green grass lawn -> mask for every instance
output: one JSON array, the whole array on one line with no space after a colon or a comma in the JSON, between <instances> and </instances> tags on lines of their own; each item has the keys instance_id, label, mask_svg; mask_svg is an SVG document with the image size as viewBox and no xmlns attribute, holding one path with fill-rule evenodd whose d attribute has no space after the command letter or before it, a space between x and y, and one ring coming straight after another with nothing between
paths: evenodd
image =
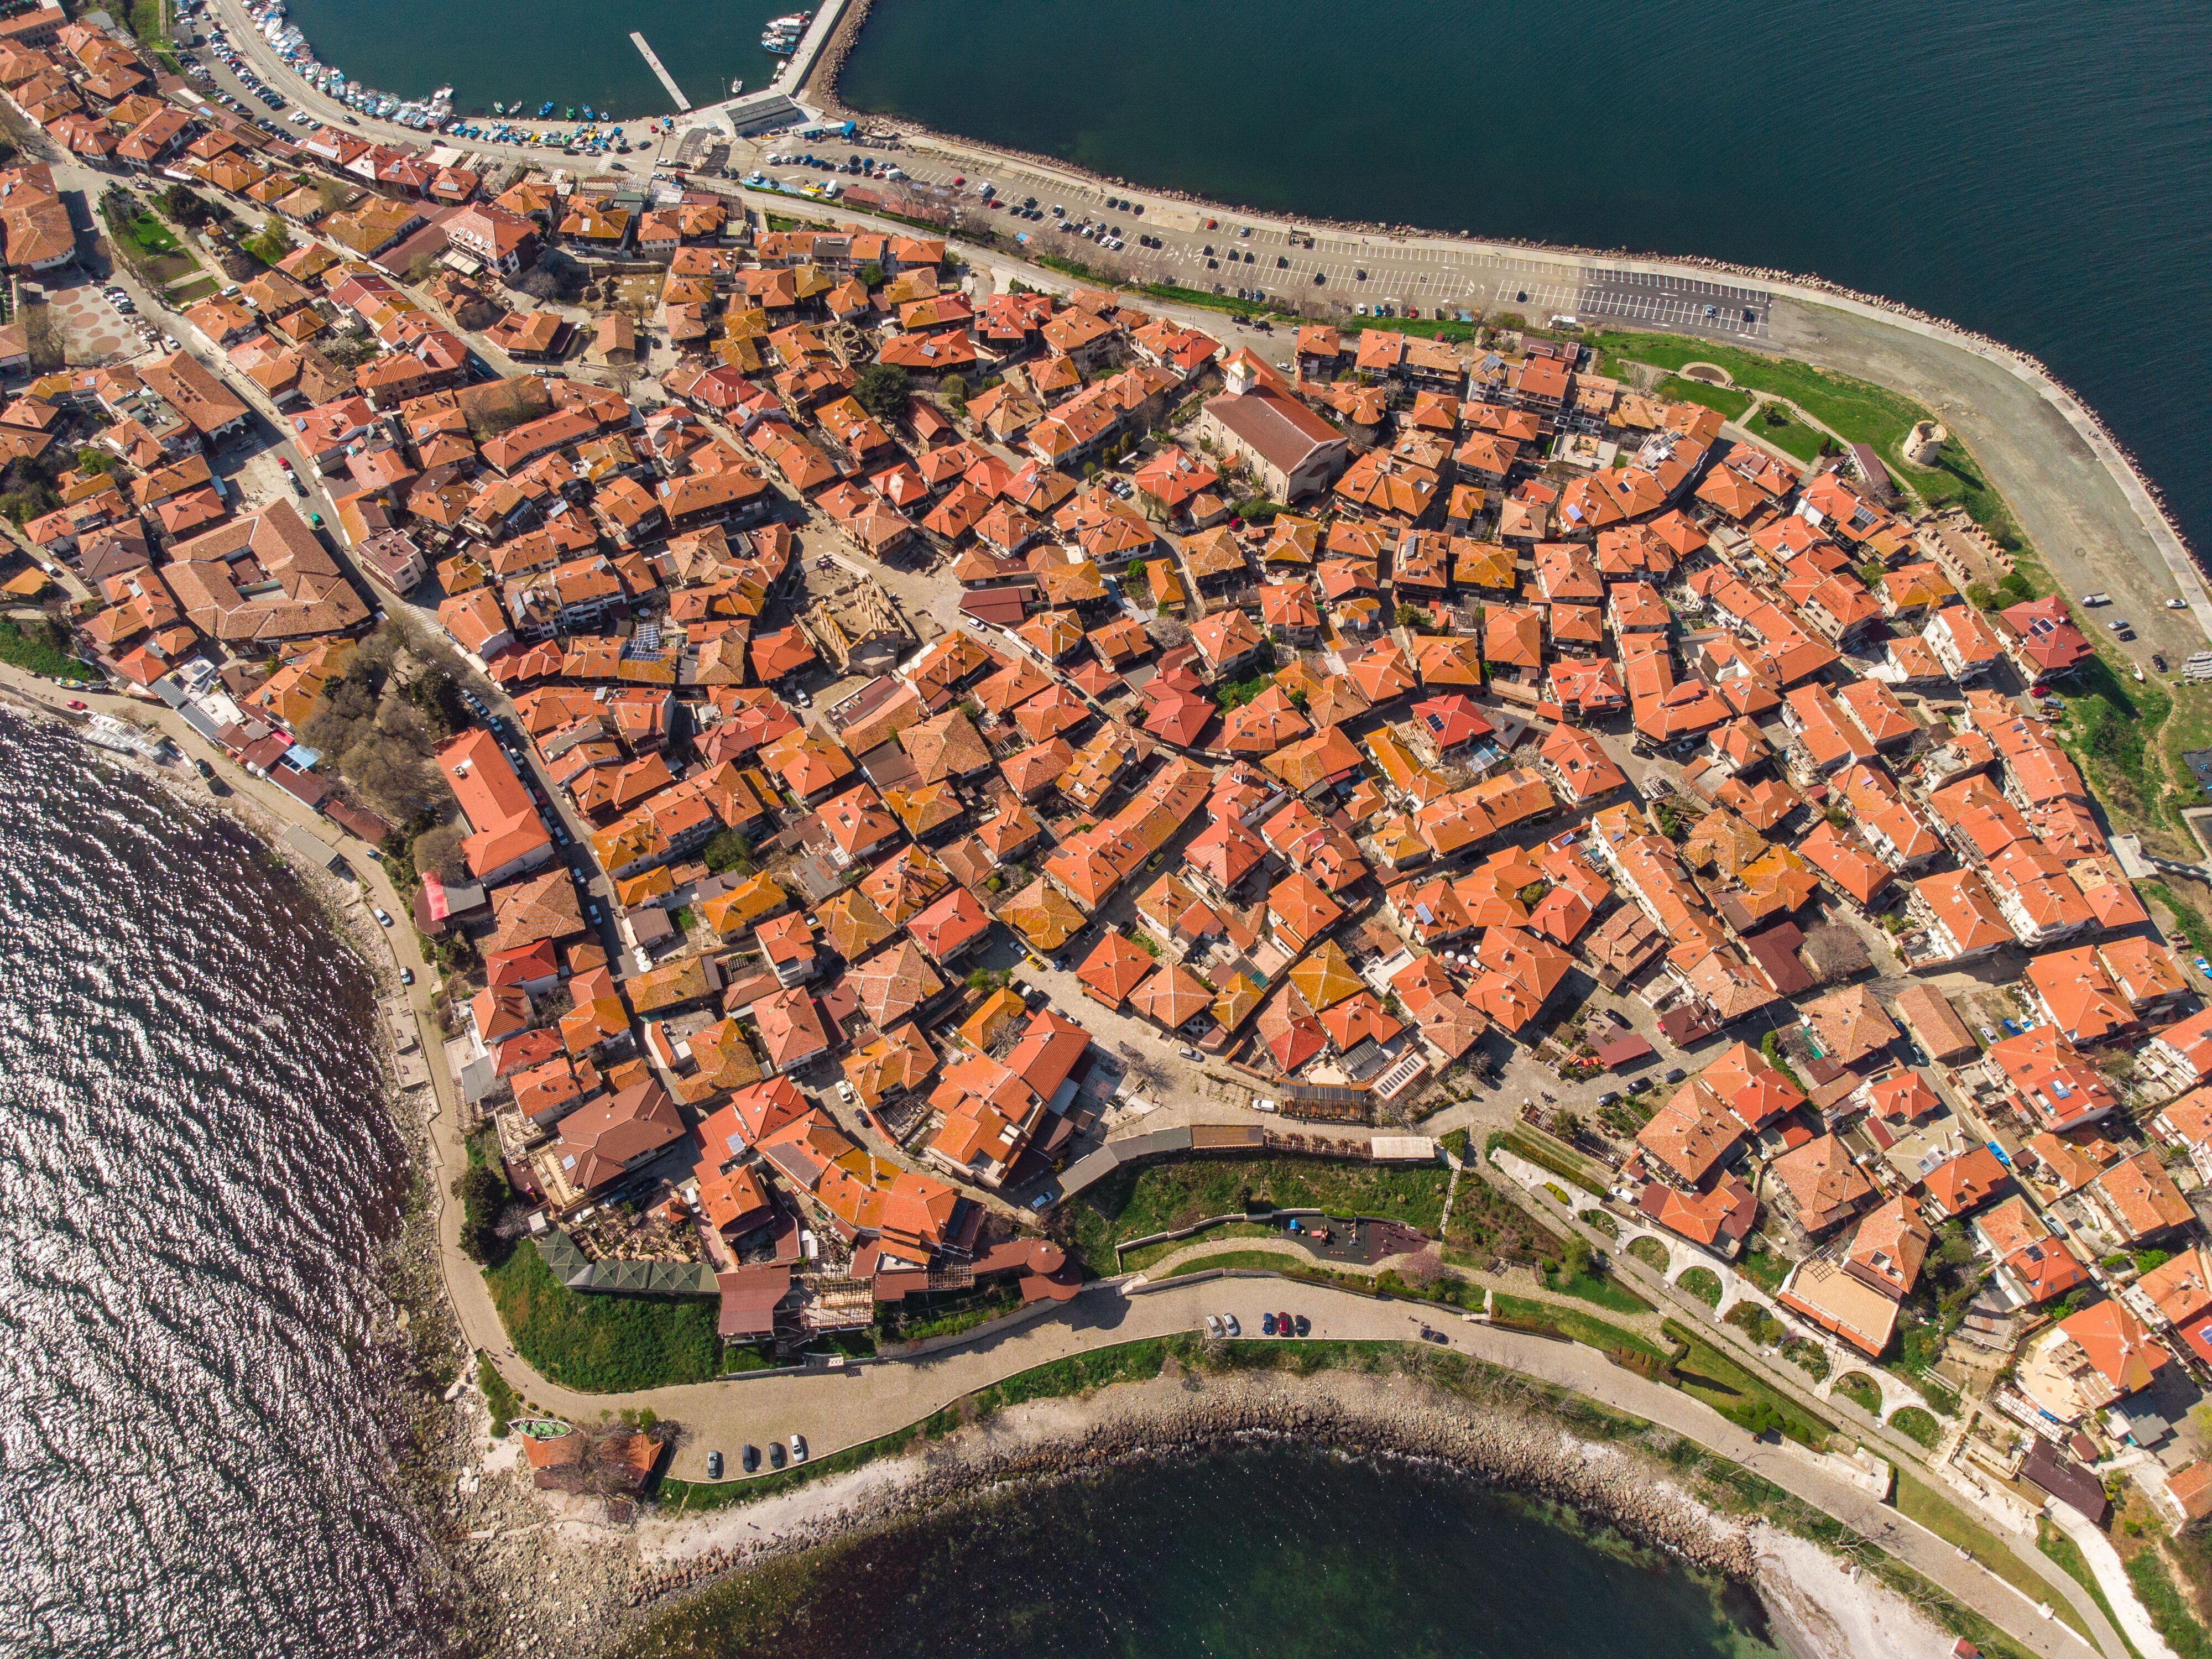
<instances>
[{"instance_id":1,"label":"green grass lawn","mask_svg":"<svg viewBox=\"0 0 2212 1659\"><path fill-rule=\"evenodd\" d=\"M1375 318L1354 318L1339 326L1348 337L1367 329L1453 342L1474 340L1480 330L1481 325L1459 322L1455 319L1410 319L1401 317Z\"/></svg>"},{"instance_id":2,"label":"green grass lawn","mask_svg":"<svg viewBox=\"0 0 2212 1659\"><path fill-rule=\"evenodd\" d=\"M1598 1349L1625 1348L1658 1358L1666 1358L1668 1350L1647 1337L1559 1304L1500 1294L1492 1297L1492 1312L1501 1318L1518 1319L1546 1325L1581 1343Z\"/></svg>"},{"instance_id":3,"label":"green grass lawn","mask_svg":"<svg viewBox=\"0 0 2212 1659\"><path fill-rule=\"evenodd\" d=\"M1748 393L1734 388L1716 386L1677 375L1669 375L1654 389L1656 396L1674 401L1691 403L1717 410L1731 422L1738 422L1753 402Z\"/></svg>"},{"instance_id":4,"label":"green grass lawn","mask_svg":"<svg viewBox=\"0 0 2212 1659\"><path fill-rule=\"evenodd\" d=\"M480 1352L477 1355L477 1380L484 1395L491 1419L491 1432L494 1437L502 1437L507 1433L510 1420L520 1413L520 1400L488 1357Z\"/></svg>"},{"instance_id":5,"label":"green grass lawn","mask_svg":"<svg viewBox=\"0 0 2212 1659\"><path fill-rule=\"evenodd\" d=\"M1734 346L1678 336L1603 330L1592 337L1608 374L1621 359L1674 371L1692 362L1709 362L1728 371L1737 385L1786 397L1848 442L1864 442L1875 448L1897 481L1933 506L1960 505L2002 545L2015 550L2027 545L2008 509L1970 456L1954 440L1936 469L1911 467L1902 459L1901 441L1915 422L1932 416L1920 404L1887 388L1792 361L1771 357Z\"/></svg>"},{"instance_id":6,"label":"green grass lawn","mask_svg":"<svg viewBox=\"0 0 2212 1659\"><path fill-rule=\"evenodd\" d=\"M1833 1427L1735 1363L1694 1329L1670 1319L1662 1328L1668 1339L1687 1346L1686 1356L1676 1364L1676 1375L1684 1391L1701 1400L1724 1416L1745 1427L1765 1426L1765 1418L1790 1437L1815 1447L1822 1445Z\"/></svg>"},{"instance_id":7,"label":"green grass lawn","mask_svg":"<svg viewBox=\"0 0 2212 1659\"><path fill-rule=\"evenodd\" d=\"M1669 1256L1666 1246L1658 1240L1647 1235L1633 1239L1626 1248L1629 1255L1655 1273L1664 1274L1669 1267Z\"/></svg>"},{"instance_id":8,"label":"green grass lawn","mask_svg":"<svg viewBox=\"0 0 2212 1659\"><path fill-rule=\"evenodd\" d=\"M1212 1215L1242 1214L1249 1208L1319 1208L1337 1215L1354 1213L1389 1218L1434 1236L1440 1224L1450 1173L1440 1165L1407 1169L1286 1158L1232 1158L1156 1163L1116 1172L1081 1196L1076 1207L1089 1208L1105 1224L1109 1242L1139 1237L1188 1224Z\"/></svg>"},{"instance_id":9,"label":"green grass lawn","mask_svg":"<svg viewBox=\"0 0 2212 1659\"><path fill-rule=\"evenodd\" d=\"M878 1334L884 1341L918 1342L959 1334L1017 1311L1024 1305L1018 1292L1003 1284L1000 1288L979 1294L972 1291L947 1301L945 1304L905 1316L890 1316L901 1322L885 1323L888 1309L879 1309Z\"/></svg>"},{"instance_id":10,"label":"green grass lawn","mask_svg":"<svg viewBox=\"0 0 2212 1659\"><path fill-rule=\"evenodd\" d=\"M1253 1250L1226 1250L1207 1254L1178 1264L1160 1277L1173 1278L1218 1270L1249 1269L1282 1273L1297 1267L1297 1259L1278 1253Z\"/></svg>"},{"instance_id":11,"label":"green grass lawn","mask_svg":"<svg viewBox=\"0 0 2212 1659\"><path fill-rule=\"evenodd\" d=\"M181 243L162 222L150 213L143 213L128 219L117 216L110 220L138 252L149 258L156 258L180 252Z\"/></svg>"},{"instance_id":12,"label":"green grass lawn","mask_svg":"<svg viewBox=\"0 0 2212 1659\"><path fill-rule=\"evenodd\" d=\"M1518 1124L1512 1129L1492 1133L1486 1139L1485 1152L1501 1148L1577 1185L1586 1192L1603 1193L1608 1182L1585 1160L1548 1136Z\"/></svg>"},{"instance_id":13,"label":"green grass lawn","mask_svg":"<svg viewBox=\"0 0 2212 1659\"><path fill-rule=\"evenodd\" d=\"M1682 1289L1703 1301L1710 1307L1717 1308L1724 1289L1717 1275L1711 1270L1701 1267L1686 1269L1675 1282Z\"/></svg>"},{"instance_id":14,"label":"green grass lawn","mask_svg":"<svg viewBox=\"0 0 2212 1659\"><path fill-rule=\"evenodd\" d=\"M1559 1273L1540 1269L1540 1275L1546 1288L1560 1294L1576 1297L1616 1313L1634 1314L1653 1312L1651 1304L1608 1275L1584 1274L1569 1280Z\"/></svg>"},{"instance_id":15,"label":"green grass lawn","mask_svg":"<svg viewBox=\"0 0 2212 1659\"><path fill-rule=\"evenodd\" d=\"M1889 1419L1890 1425L1925 1448L1933 1449L1941 1437L1941 1426L1936 1417L1927 1410L1917 1407L1905 1407L1894 1413Z\"/></svg>"},{"instance_id":16,"label":"green grass lawn","mask_svg":"<svg viewBox=\"0 0 2212 1659\"><path fill-rule=\"evenodd\" d=\"M1229 1240L1283 1237L1283 1229L1261 1223L1235 1221L1224 1224L1183 1239L1170 1241L1121 1254L1121 1272L1139 1272L1180 1249Z\"/></svg>"},{"instance_id":17,"label":"green grass lawn","mask_svg":"<svg viewBox=\"0 0 2212 1659\"><path fill-rule=\"evenodd\" d=\"M0 660L27 672L54 678L81 682L93 678L94 672L67 652L65 638L49 623L21 624L11 619L0 618Z\"/></svg>"},{"instance_id":18,"label":"green grass lawn","mask_svg":"<svg viewBox=\"0 0 2212 1659\"><path fill-rule=\"evenodd\" d=\"M1778 1292L1790 1270L1790 1263L1787 1259L1770 1251L1760 1249L1745 1249L1734 1264L1737 1270L1770 1296Z\"/></svg>"},{"instance_id":19,"label":"green grass lawn","mask_svg":"<svg viewBox=\"0 0 2212 1659\"><path fill-rule=\"evenodd\" d=\"M718 1304L713 1298L651 1298L573 1291L556 1279L534 1244L515 1248L504 1262L486 1273L486 1280L509 1335L524 1359L550 1381L590 1392L616 1392L711 1380L722 1365L722 1347L717 1334Z\"/></svg>"},{"instance_id":20,"label":"green grass lawn","mask_svg":"<svg viewBox=\"0 0 2212 1659\"><path fill-rule=\"evenodd\" d=\"M1724 1322L1743 1331L1751 1340L1763 1346L1780 1341L1786 1333L1786 1326L1754 1299L1744 1297L1734 1304L1724 1316Z\"/></svg>"},{"instance_id":21,"label":"green grass lawn","mask_svg":"<svg viewBox=\"0 0 2212 1659\"><path fill-rule=\"evenodd\" d=\"M2203 1623L2197 1620L2156 1548L2145 1548L2126 1562L2126 1571L2137 1598L2155 1628L2181 1659L2212 1659L2212 1639Z\"/></svg>"},{"instance_id":22,"label":"green grass lawn","mask_svg":"<svg viewBox=\"0 0 2212 1659\"><path fill-rule=\"evenodd\" d=\"M2199 954L2212 952L2212 926L2200 912L2183 900L2164 884L2153 882L2139 883L2139 892L2146 898L2154 899L2172 914L2178 931L2182 933L2191 948Z\"/></svg>"},{"instance_id":23,"label":"green grass lawn","mask_svg":"<svg viewBox=\"0 0 2212 1659\"><path fill-rule=\"evenodd\" d=\"M2046 1519L2038 1517L2038 1546L2045 1556L2084 1589L2118 1633L2130 1659L2142 1658L2114 1614L2112 1605L2091 1571L2081 1551L2069 1536Z\"/></svg>"},{"instance_id":24,"label":"green grass lawn","mask_svg":"<svg viewBox=\"0 0 2212 1659\"><path fill-rule=\"evenodd\" d=\"M2051 1602L2055 1614L2087 1639L2087 1632L2078 1613L1996 1536L1935 1491L1900 1468L1897 1472L1893 1503L1898 1511L1953 1545L1967 1549L1981 1565L2025 1595L2033 1603Z\"/></svg>"},{"instance_id":25,"label":"green grass lawn","mask_svg":"<svg viewBox=\"0 0 2212 1659\"><path fill-rule=\"evenodd\" d=\"M2155 681L2138 684L2101 653L2083 666L2066 697L2066 716L2057 735L2112 813L2136 823L2155 824L2163 815L2166 766L2158 749L2149 741L2167 722L2173 708L2172 696Z\"/></svg>"},{"instance_id":26,"label":"green grass lawn","mask_svg":"<svg viewBox=\"0 0 2212 1659\"><path fill-rule=\"evenodd\" d=\"M1870 1415L1879 1418L1881 1408L1881 1394L1878 1384L1861 1372L1851 1372L1838 1378L1832 1392L1850 1401Z\"/></svg>"},{"instance_id":27,"label":"green grass lawn","mask_svg":"<svg viewBox=\"0 0 2212 1659\"><path fill-rule=\"evenodd\" d=\"M1826 435L1792 415L1778 404L1771 403L1764 406L1746 428L1758 438L1808 466L1819 458Z\"/></svg>"}]
</instances>

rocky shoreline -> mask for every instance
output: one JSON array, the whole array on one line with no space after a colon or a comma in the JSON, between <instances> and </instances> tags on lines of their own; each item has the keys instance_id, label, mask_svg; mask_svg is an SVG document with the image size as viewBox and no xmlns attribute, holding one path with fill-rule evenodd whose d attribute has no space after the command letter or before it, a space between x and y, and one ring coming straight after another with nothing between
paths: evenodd
<instances>
[{"instance_id":1,"label":"rocky shoreline","mask_svg":"<svg viewBox=\"0 0 2212 1659\"><path fill-rule=\"evenodd\" d=\"M1548 1500L1703 1573L1757 1587L1801 1659L1838 1659L1859 1650L1855 1634L1874 1627L1937 1642L1937 1632L1898 1597L1854 1578L1816 1547L1726 1515L1698 1499L1650 1448L1585 1438L1536 1398L1473 1401L1401 1376L1330 1370L1310 1376L1183 1372L1172 1364L1158 1380L1013 1407L916 1450L738 1505L691 1516L647 1516L627 1530L594 1522L582 1501L533 1492L520 1476L495 1472L517 1460L495 1451L470 1504L483 1519L461 1548L471 1577L497 1600L480 1630L493 1650L586 1659L726 1581L779 1559L893 1530L927 1516L1036 1483L1080 1480L1119 1467L1174 1463L1237 1445L1303 1444L1382 1464L1441 1470Z\"/></svg>"}]
</instances>

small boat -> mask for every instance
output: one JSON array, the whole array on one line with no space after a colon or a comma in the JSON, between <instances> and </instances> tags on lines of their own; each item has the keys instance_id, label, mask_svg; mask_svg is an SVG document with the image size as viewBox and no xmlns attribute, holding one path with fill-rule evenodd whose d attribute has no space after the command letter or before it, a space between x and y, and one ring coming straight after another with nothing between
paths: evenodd
<instances>
[{"instance_id":1,"label":"small boat","mask_svg":"<svg viewBox=\"0 0 2212 1659\"><path fill-rule=\"evenodd\" d=\"M554 103L548 100L541 105L538 112L538 118L545 118L550 116L555 107Z\"/></svg>"},{"instance_id":2,"label":"small boat","mask_svg":"<svg viewBox=\"0 0 2212 1659\"><path fill-rule=\"evenodd\" d=\"M582 106L582 112L584 118L587 121L592 121L597 118L590 106L586 105Z\"/></svg>"},{"instance_id":3,"label":"small boat","mask_svg":"<svg viewBox=\"0 0 2212 1659\"><path fill-rule=\"evenodd\" d=\"M506 112L506 105L502 102L495 101L492 106L492 113L495 116L504 115Z\"/></svg>"},{"instance_id":4,"label":"small boat","mask_svg":"<svg viewBox=\"0 0 2212 1659\"><path fill-rule=\"evenodd\" d=\"M566 121L573 121L575 118L575 110L574 106L567 106L564 110L562 119Z\"/></svg>"},{"instance_id":5,"label":"small boat","mask_svg":"<svg viewBox=\"0 0 2212 1659\"><path fill-rule=\"evenodd\" d=\"M731 82L730 95L733 98L742 94L744 83L742 78L736 78Z\"/></svg>"}]
</instances>

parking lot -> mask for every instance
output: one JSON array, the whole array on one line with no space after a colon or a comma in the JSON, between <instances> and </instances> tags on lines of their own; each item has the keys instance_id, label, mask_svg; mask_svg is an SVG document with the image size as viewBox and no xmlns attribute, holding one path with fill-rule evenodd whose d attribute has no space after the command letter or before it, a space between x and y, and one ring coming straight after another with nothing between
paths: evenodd
<instances>
[{"instance_id":1,"label":"parking lot","mask_svg":"<svg viewBox=\"0 0 2212 1659\"><path fill-rule=\"evenodd\" d=\"M1621 318L1666 328L1702 328L1755 338L1766 335L1772 296L1765 290L1727 283L1627 270L1593 269L1583 272L1583 284L1573 307L1579 315Z\"/></svg>"},{"instance_id":2,"label":"parking lot","mask_svg":"<svg viewBox=\"0 0 2212 1659\"><path fill-rule=\"evenodd\" d=\"M103 290L102 283L71 267L42 274L36 279L46 299L50 317L60 332L64 362L74 367L135 356L160 346L161 337L156 326L140 315L126 295L119 301ZM34 298L27 283L25 298Z\"/></svg>"}]
</instances>

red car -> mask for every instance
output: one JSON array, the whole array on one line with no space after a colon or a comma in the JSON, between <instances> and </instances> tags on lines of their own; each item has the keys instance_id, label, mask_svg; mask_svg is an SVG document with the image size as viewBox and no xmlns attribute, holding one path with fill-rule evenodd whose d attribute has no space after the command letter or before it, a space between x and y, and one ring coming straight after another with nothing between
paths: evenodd
<instances>
[{"instance_id":1,"label":"red car","mask_svg":"<svg viewBox=\"0 0 2212 1659\"><path fill-rule=\"evenodd\" d=\"M280 468L289 473L293 471L293 465L288 458L279 455L276 459L276 463Z\"/></svg>"},{"instance_id":2,"label":"red car","mask_svg":"<svg viewBox=\"0 0 2212 1659\"><path fill-rule=\"evenodd\" d=\"M67 708L71 710L79 711L86 710L88 705L82 700L71 699L67 703Z\"/></svg>"}]
</instances>

